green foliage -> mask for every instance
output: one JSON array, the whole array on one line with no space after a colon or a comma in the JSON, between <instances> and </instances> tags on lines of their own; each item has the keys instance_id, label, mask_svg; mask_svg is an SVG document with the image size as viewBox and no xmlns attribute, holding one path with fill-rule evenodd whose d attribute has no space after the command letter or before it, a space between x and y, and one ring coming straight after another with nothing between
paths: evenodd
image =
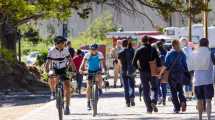
<instances>
[{"instance_id":1,"label":"green foliage","mask_svg":"<svg viewBox=\"0 0 215 120\"><path fill-rule=\"evenodd\" d=\"M37 44L33 44L33 43L29 41L23 40L21 44L21 49L22 55L28 55L29 53L30 52L35 51L39 51L41 53L47 52L48 51L48 47L49 49L52 45L52 44L48 42L50 42L49 39L47 40L43 40Z\"/></svg>"},{"instance_id":2,"label":"green foliage","mask_svg":"<svg viewBox=\"0 0 215 120\"><path fill-rule=\"evenodd\" d=\"M117 30L117 26L113 24L113 18L111 14L106 13L101 16L97 18L93 22L89 27L86 32L81 33L78 38L72 38L72 44L74 48L79 48L80 46L87 45L94 43L103 44L107 44L105 45L111 44L111 40L107 40L106 37L106 33L109 32L115 31Z\"/></svg>"},{"instance_id":3,"label":"green foliage","mask_svg":"<svg viewBox=\"0 0 215 120\"><path fill-rule=\"evenodd\" d=\"M19 29L22 35L22 41L23 39L31 42L34 44L39 44L37 43L41 41L38 30L36 27L36 26L33 22L28 24L24 24L20 26L19 25Z\"/></svg>"},{"instance_id":4,"label":"green foliage","mask_svg":"<svg viewBox=\"0 0 215 120\"><path fill-rule=\"evenodd\" d=\"M42 53L41 51L37 58L36 64L40 66L44 64L46 62L47 54L48 56L48 51L43 51Z\"/></svg>"},{"instance_id":5,"label":"green foliage","mask_svg":"<svg viewBox=\"0 0 215 120\"><path fill-rule=\"evenodd\" d=\"M6 49L2 48L0 48L0 57L1 57L7 60L7 61L14 62L15 62L14 58L14 54L10 51Z\"/></svg>"},{"instance_id":6,"label":"green foliage","mask_svg":"<svg viewBox=\"0 0 215 120\"><path fill-rule=\"evenodd\" d=\"M43 72L41 76L42 80L44 81L48 81L48 73L44 72Z\"/></svg>"},{"instance_id":7,"label":"green foliage","mask_svg":"<svg viewBox=\"0 0 215 120\"><path fill-rule=\"evenodd\" d=\"M114 25L113 20L113 16L110 14L106 13L101 16L95 19L96 20L92 23L84 34L85 37L89 37L89 38L102 40L106 39L106 33L112 31L116 31L117 29L118 28Z\"/></svg>"}]
</instances>

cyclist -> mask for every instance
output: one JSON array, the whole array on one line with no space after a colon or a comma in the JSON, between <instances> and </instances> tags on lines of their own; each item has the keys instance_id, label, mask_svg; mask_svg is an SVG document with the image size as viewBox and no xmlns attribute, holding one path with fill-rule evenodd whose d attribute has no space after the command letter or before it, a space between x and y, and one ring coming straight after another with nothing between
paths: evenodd
<instances>
[{"instance_id":1,"label":"cyclist","mask_svg":"<svg viewBox=\"0 0 215 120\"><path fill-rule=\"evenodd\" d=\"M90 46L90 50L89 53L85 54L84 58L80 67L80 72L83 73L84 71L85 66L87 65L88 69L88 73L90 74L95 73L100 73L102 72L102 68L104 68L106 71L106 66L104 61L104 57L102 53L97 50L98 49L98 45L96 44L94 44ZM87 100L87 109L90 110L91 110L90 100L91 96L90 97L91 91L91 87L93 76L89 75L88 77L87 88L87 96L86 94ZM96 76L97 80L97 83L99 90L100 95L102 92L102 76L103 75L99 74Z\"/></svg>"},{"instance_id":2,"label":"cyclist","mask_svg":"<svg viewBox=\"0 0 215 120\"><path fill-rule=\"evenodd\" d=\"M70 58L70 54L68 50L65 45L67 39L61 36L57 36L54 40L55 46L49 50L47 60L46 67L46 71L48 72L52 70L54 70L55 74L57 75L56 80L52 87L53 88L55 89L57 83L59 79L63 80L64 82L64 90L66 98L66 106L64 112L65 115L69 115L70 113L69 107L70 103L70 83L69 79L67 75L67 72L68 62ZM55 95L54 90L52 91L52 95Z\"/></svg>"}]
</instances>

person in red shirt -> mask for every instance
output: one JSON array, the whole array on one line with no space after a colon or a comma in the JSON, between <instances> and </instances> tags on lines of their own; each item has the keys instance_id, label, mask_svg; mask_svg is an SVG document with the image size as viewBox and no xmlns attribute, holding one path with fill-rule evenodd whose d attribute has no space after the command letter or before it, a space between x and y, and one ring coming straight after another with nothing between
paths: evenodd
<instances>
[{"instance_id":1,"label":"person in red shirt","mask_svg":"<svg viewBox=\"0 0 215 120\"><path fill-rule=\"evenodd\" d=\"M83 53L82 55L83 52L79 49L77 50L77 54L73 59L73 61L75 65L77 72L76 76L77 86L77 90L76 88L77 93L81 94L81 90L83 78L83 75L79 73L79 69L81 65L83 58Z\"/></svg>"}]
</instances>

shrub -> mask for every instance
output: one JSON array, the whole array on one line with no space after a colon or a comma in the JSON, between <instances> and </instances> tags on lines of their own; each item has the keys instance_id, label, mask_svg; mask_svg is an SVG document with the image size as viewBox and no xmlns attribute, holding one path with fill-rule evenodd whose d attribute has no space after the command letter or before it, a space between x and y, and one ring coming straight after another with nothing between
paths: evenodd
<instances>
[{"instance_id":1,"label":"shrub","mask_svg":"<svg viewBox=\"0 0 215 120\"><path fill-rule=\"evenodd\" d=\"M43 51L42 53L41 51L37 58L36 64L40 66L42 66L46 61L48 53L48 51Z\"/></svg>"},{"instance_id":2,"label":"shrub","mask_svg":"<svg viewBox=\"0 0 215 120\"><path fill-rule=\"evenodd\" d=\"M1 57L7 60L7 61L14 62L15 62L14 57L12 56L14 56L13 52L12 52L9 50L2 48L0 48L0 57Z\"/></svg>"}]
</instances>

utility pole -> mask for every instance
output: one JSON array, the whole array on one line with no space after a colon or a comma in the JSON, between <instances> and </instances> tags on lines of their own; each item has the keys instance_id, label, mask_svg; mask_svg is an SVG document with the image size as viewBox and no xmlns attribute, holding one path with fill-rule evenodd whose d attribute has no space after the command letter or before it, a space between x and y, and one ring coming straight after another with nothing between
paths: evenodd
<instances>
[{"instance_id":1,"label":"utility pole","mask_svg":"<svg viewBox=\"0 0 215 120\"><path fill-rule=\"evenodd\" d=\"M204 18L203 18L204 32L204 37L207 38L208 38L208 4L209 0L204 0L204 4L205 8L203 15Z\"/></svg>"}]
</instances>

